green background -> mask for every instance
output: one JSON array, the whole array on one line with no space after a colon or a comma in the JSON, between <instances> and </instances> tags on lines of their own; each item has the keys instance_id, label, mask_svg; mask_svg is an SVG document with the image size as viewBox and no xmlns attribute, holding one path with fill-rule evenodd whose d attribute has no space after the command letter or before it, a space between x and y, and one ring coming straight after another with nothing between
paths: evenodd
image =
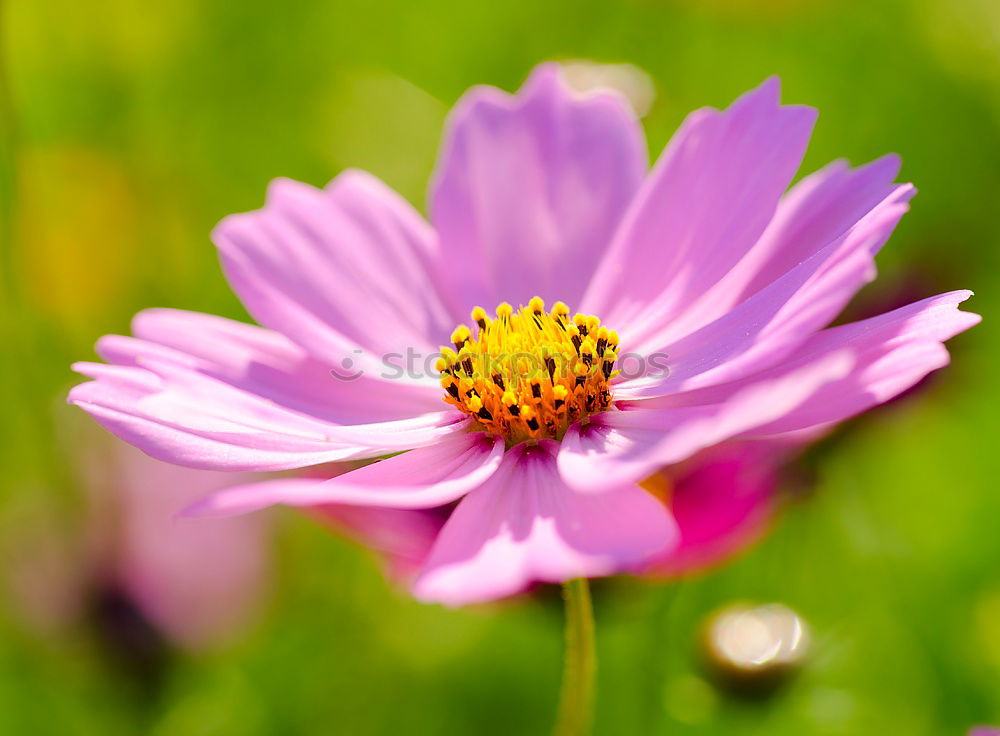
<instances>
[{"instance_id":1,"label":"green background","mask_svg":"<svg viewBox=\"0 0 1000 736\"><path fill-rule=\"evenodd\" d=\"M986 323L952 342L954 363L912 396L855 421L812 452L797 473L796 487L808 489L763 544L719 571L672 585L615 580L596 587L600 663L597 734L960 734L975 722L1000 722L1000 463L996 443L998 333L991 322L1000 291L996 221L1000 191L1000 6L989 0L720 0L593 2L304 2L14 0L0 6L3 323L0 549L8 563L19 554L7 541L48 517L67 535L77 533L83 504L71 460L78 412L63 405L72 360L90 358L96 336L127 331L130 315L146 306L172 306L246 318L222 277L207 233L223 215L260 206L267 180L282 174L320 186L348 165L373 171L421 207L446 111L466 87L482 81L513 90L542 59L585 59L633 63L651 75L659 94L645 122L652 153L659 152L687 111L704 104L723 105L770 74L782 75L785 100L815 105L822 112L803 172L843 155L856 164L895 150L921 193L880 258L880 279L859 297L869 307L957 288L972 288ZM87 617L42 633L0 602L0 729L10 734L231 734L546 733L551 723L560 670L561 614L557 593L460 611L419 605L386 583L371 555L292 512L276 520L274 592L251 631L234 644L203 653L114 654ZM697 665L696 640L702 618L720 603L741 598L784 601L803 613L815 632L813 658L792 685L766 702L739 701L712 686Z\"/></svg>"}]
</instances>

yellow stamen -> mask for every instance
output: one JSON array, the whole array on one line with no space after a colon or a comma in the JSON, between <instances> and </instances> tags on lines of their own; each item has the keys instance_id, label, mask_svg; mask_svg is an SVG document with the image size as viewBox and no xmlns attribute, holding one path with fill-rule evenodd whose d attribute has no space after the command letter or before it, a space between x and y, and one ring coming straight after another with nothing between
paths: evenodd
<instances>
[{"instance_id":1,"label":"yellow stamen","mask_svg":"<svg viewBox=\"0 0 1000 736\"><path fill-rule=\"evenodd\" d=\"M470 339L471 335L470 329L464 325L460 325L452 332L451 340L454 345L456 350L461 351L466 341Z\"/></svg>"},{"instance_id":2,"label":"yellow stamen","mask_svg":"<svg viewBox=\"0 0 1000 736\"><path fill-rule=\"evenodd\" d=\"M488 320L486 311L481 307L476 306L472 311L471 316L473 321L479 326L480 330L486 329L487 320Z\"/></svg>"},{"instance_id":3,"label":"yellow stamen","mask_svg":"<svg viewBox=\"0 0 1000 736\"><path fill-rule=\"evenodd\" d=\"M504 437L509 447L525 440L545 438L561 439L569 425L590 415L610 408L612 398L609 380L616 375L614 365L617 358L617 333L602 326L598 317L577 314L570 323L568 305L558 301L548 313L542 299L536 296L516 312L505 302L496 308L496 319L491 319L480 306L472 311L472 321L480 328L475 336L465 325L460 325L451 336L455 350L445 347L437 364L445 394L444 400L471 416L480 429Z\"/></svg>"}]
</instances>

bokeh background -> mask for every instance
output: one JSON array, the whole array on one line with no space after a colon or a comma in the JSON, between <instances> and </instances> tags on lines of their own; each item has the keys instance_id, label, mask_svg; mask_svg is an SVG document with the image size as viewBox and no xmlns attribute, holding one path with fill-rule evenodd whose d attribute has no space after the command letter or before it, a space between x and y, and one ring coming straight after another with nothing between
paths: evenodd
<instances>
[{"instance_id":1,"label":"bokeh background","mask_svg":"<svg viewBox=\"0 0 1000 736\"><path fill-rule=\"evenodd\" d=\"M959 734L975 722L1000 722L1000 458L997 448L1000 343L993 319L1000 294L997 216L1000 197L1000 5L990 0L648 0L503 3L173 0L164 4L120 0L7 0L0 8L0 243L3 247L0 460L0 729L9 734L179 735L545 733L550 727L561 664L561 612L557 592L463 611L419 605L385 581L375 556L293 512L182 530L163 520L190 495L221 480L155 469L116 447L64 401L71 360L90 358L99 334L127 331L131 314L146 306L170 306L247 318L224 282L207 234L223 215L260 206L267 181L280 174L321 186L346 166L370 169L422 208L444 115L464 88L483 81L513 90L539 60L574 59L632 63L647 74L657 94L644 121L655 154L689 109L723 104L775 72L783 78L785 100L816 105L822 112L803 173L842 155L858 163L895 150L921 193L880 258L880 279L851 307L859 314L939 291L971 287L984 324L952 342L954 363L909 396L851 423L794 468L787 483L796 500L767 540L725 568L671 585L616 580L596 587L600 660L597 734ZM718 605L734 599L780 600L796 608L814 628L814 655L798 678L766 701L735 698L713 684L698 665L696 640L702 620Z\"/></svg>"}]
</instances>

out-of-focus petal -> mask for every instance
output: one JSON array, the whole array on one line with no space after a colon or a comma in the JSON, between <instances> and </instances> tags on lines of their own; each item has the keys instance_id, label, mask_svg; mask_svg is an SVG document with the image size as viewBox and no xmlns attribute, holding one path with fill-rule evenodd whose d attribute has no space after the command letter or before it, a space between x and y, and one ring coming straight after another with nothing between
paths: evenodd
<instances>
[{"instance_id":1,"label":"out-of-focus petal","mask_svg":"<svg viewBox=\"0 0 1000 736\"><path fill-rule=\"evenodd\" d=\"M102 474L114 492L121 514L118 542L114 552L121 582L131 597L160 629L183 645L199 649L230 637L253 618L268 581L269 554L268 523L264 517L226 520L216 524L206 520L177 520L174 515L178 508L225 485L243 480L239 475L196 471L156 461L131 448L117 442L111 466Z\"/></svg>"},{"instance_id":2,"label":"out-of-focus petal","mask_svg":"<svg viewBox=\"0 0 1000 736\"><path fill-rule=\"evenodd\" d=\"M764 533L777 507L778 465L788 454L788 449L776 443L752 442L736 442L724 444L699 454L682 464L665 469L660 474L666 481L668 505L678 525L680 542L650 564L646 574L671 577L691 573L723 561L750 544Z\"/></svg>"},{"instance_id":3,"label":"out-of-focus petal","mask_svg":"<svg viewBox=\"0 0 1000 736\"><path fill-rule=\"evenodd\" d=\"M464 498L446 523L413 591L420 600L456 605L485 601L516 593L535 582L560 582L576 577L596 577L634 569L676 542L676 526L662 503L636 485L620 486L599 494L579 494L561 482L555 463L556 444L545 440L536 446L520 445L507 452L503 465L491 479Z\"/></svg>"},{"instance_id":4,"label":"out-of-focus petal","mask_svg":"<svg viewBox=\"0 0 1000 736\"><path fill-rule=\"evenodd\" d=\"M540 65L517 95L511 96L489 87L474 88L459 102L451 116L431 194L432 220L438 231L449 281L456 289L463 311L480 304L488 309L502 301L524 305L536 294L549 301L563 300L572 305L578 303L607 244L647 170L643 131L625 102L618 95L606 92L574 93L562 82L557 64Z\"/></svg>"},{"instance_id":5,"label":"out-of-focus petal","mask_svg":"<svg viewBox=\"0 0 1000 736\"><path fill-rule=\"evenodd\" d=\"M402 508L432 508L450 503L486 481L499 468L504 452L504 441L498 437L481 433L461 433L445 438L434 445L391 457L326 480L311 478L283 478L229 488L203 499L187 510L192 515L227 515L245 513L273 505L310 506L333 503Z\"/></svg>"}]
</instances>

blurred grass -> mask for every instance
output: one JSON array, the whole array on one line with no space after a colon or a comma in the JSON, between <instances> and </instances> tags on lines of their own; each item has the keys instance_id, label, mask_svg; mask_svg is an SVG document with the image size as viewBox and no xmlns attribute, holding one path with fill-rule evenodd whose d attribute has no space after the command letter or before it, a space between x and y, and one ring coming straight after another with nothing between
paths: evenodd
<instances>
[{"instance_id":1,"label":"blurred grass","mask_svg":"<svg viewBox=\"0 0 1000 736\"><path fill-rule=\"evenodd\" d=\"M61 525L71 530L80 501L64 433L70 361L90 356L99 334L127 331L130 315L146 306L171 306L246 317L221 277L207 233L222 215L259 206L268 180L280 174L321 185L346 166L367 167L421 207L444 115L464 88L482 81L513 89L536 62L554 57L632 62L652 74L659 95L646 123L652 151L657 153L686 112L702 104L722 105L769 74L782 75L786 100L818 106L822 114L804 172L842 155L858 163L895 149L921 193L880 260L882 278L868 293L918 277L926 293L969 286L987 322L954 342L955 363L915 397L860 420L810 458L817 486L754 552L721 571L670 587L615 580L596 589L601 657L598 734L938 734L963 732L973 722L1000 722L1000 550L995 367L1000 349L991 318L1000 290L996 205L1000 184L1000 10L987 0L771 0L507 3L383 2L368 8L345 2L173 2L156 6L117 0L90 3L13 1L0 8L0 100L4 362L0 527L15 529L39 506L54 506ZM106 655L82 624L43 635L29 631L12 611L0 612L0 723L8 734L226 734L545 733L552 715L560 667L560 612L556 596L456 612L417 604L386 586L368 554L289 513L276 543L281 583L263 624L239 646L207 655L170 655L164 683L151 693ZM731 701L704 681L692 653L699 620L716 604L741 597L785 600L806 615L817 633L817 656L802 678L769 704Z\"/></svg>"}]
</instances>

